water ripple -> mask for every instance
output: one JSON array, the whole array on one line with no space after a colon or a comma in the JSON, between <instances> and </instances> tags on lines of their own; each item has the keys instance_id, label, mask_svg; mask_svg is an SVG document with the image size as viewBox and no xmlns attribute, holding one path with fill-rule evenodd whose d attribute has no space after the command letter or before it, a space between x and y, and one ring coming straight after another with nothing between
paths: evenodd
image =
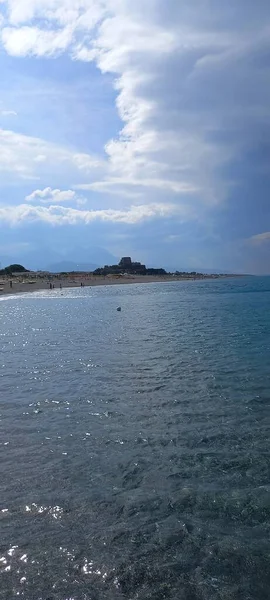
<instances>
[{"instance_id":1,"label":"water ripple","mask_svg":"<svg viewBox=\"0 0 270 600\"><path fill-rule=\"evenodd\" d=\"M228 281L122 286L77 290L63 290L63 296L46 292L10 297L1 302L0 365L1 408L0 413L1 538L0 547L1 599L22 597L31 600L269 600L269 554L270 550L269 423L270 374L268 360L270 345L269 280L256 278ZM121 303L121 315L116 320L116 307Z\"/></svg>"}]
</instances>

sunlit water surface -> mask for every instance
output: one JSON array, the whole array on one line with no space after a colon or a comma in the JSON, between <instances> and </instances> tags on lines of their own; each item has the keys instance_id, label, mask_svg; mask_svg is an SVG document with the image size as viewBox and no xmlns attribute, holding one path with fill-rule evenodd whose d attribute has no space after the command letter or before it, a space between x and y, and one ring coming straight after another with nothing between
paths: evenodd
<instances>
[{"instance_id":1,"label":"sunlit water surface","mask_svg":"<svg viewBox=\"0 0 270 600\"><path fill-rule=\"evenodd\" d=\"M270 385L270 278L103 287L47 291L2 298L0 305L0 398L1 403L0 544L1 599L24 598L28 600L269 600L270 594L270 496L269 455L270 424L269 411Z\"/></svg>"}]
</instances>

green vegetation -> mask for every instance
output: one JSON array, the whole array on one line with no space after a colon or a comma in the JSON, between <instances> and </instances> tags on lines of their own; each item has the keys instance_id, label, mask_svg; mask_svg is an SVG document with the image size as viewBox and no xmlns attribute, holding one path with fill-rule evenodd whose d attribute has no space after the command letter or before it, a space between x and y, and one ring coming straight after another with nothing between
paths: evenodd
<instances>
[{"instance_id":1,"label":"green vegetation","mask_svg":"<svg viewBox=\"0 0 270 600\"><path fill-rule=\"evenodd\" d=\"M26 268L19 264L12 264L0 270L0 275L11 275L14 273L25 273L29 272Z\"/></svg>"}]
</instances>

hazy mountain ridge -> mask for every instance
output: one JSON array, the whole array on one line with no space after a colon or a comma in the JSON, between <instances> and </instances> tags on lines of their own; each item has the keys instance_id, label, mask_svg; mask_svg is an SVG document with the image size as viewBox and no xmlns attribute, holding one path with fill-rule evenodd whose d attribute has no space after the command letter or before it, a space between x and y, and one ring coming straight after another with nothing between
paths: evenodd
<instances>
[{"instance_id":1,"label":"hazy mountain ridge","mask_svg":"<svg viewBox=\"0 0 270 600\"><path fill-rule=\"evenodd\" d=\"M86 272L91 272L98 268L99 266L98 264L90 263L78 263L67 260L66 260L48 265L47 269L46 270L52 273L67 272L77 271Z\"/></svg>"},{"instance_id":2,"label":"hazy mountain ridge","mask_svg":"<svg viewBox=\"0 0 270 600\"><path fill-rule=\"evenodd\" d=\"M57 250L43 244L33 249L7 256L0 255L0 267L4 268L11 264L21 264L30 270L41 270L54 272L75 271L92 271L99 267L106 265L118 264L121 257L116 256L104 248L93 246L86 247L76 246L68 250ZM140 255L133 255L132 260L140 260L150 268L163 268L169 272L173 272L177 270L181 272L194 272L209 274L218 273L229 274L234 272L222 268L214 269L190 266L176 266L175 255L171 264L166 259L163 264L161 259L159 264L157 260L144 260ZM130 255L127 251L126 255Z\"/></svg>"},{"instance_id":3,"label":"hazy mountain ridge","mask_svg":"<svg viewBox=\"0 0 270 600\"><path fill-rule=\"evenodd\" d=\"M119 262L119 258L116 257L104 248L92 247L83 248L78 246L73 248L68 251L62 251L54 250L46 246L42 246L29 251L14 253L14 255L0 255L0 263L2 268L14 263L23 264L28 270L40 270L56 272L58 271L79 270L93 270L106 264L114 264Z\"/></svg>"}]
</instances>

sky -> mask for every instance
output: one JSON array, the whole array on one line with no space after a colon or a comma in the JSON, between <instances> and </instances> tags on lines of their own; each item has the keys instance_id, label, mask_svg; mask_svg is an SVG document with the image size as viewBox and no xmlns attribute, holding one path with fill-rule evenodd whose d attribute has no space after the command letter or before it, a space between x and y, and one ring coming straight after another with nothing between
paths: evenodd
<instances>
[{"instance_id":1,"label":"sky","mask_svg":"<svg viewBox=\"0 0 270 600\"><path fill-rule=\"evenodd\" d=\"M0 0L0 261L5 262L5 257L29 261L30 267L76 256L82 262L103 260L104 253L118 258L126 254L149 265L175 269L212 269L263 274L270 274L270 0L192 0L21 0Z\"/></svg>"}]
</instances>

